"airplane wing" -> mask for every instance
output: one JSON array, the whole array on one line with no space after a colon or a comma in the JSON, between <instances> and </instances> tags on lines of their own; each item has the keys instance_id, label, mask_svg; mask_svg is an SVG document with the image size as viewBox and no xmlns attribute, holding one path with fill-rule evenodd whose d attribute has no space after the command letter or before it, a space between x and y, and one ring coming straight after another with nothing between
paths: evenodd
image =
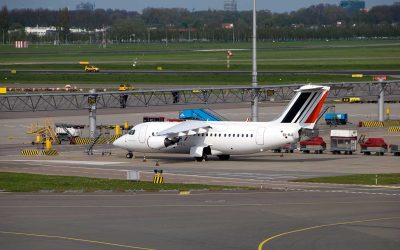
<instances>
[{"instance_id":1,"label":"airplane wing","mask_svg":"<svg viewBox=\"0 0 400 250\"><path fill-rule=\"evenodd\" d=\"M156 135L161 136L165 135L169 137L183 136L190 135L194 135L199 133L203 133L207 132L210 127L211 129L211 127L208 122L202 121L197 121L192 120L188 121L185 121L180 123L165 130L161 131Z\"/></svg>"}]
</instances>

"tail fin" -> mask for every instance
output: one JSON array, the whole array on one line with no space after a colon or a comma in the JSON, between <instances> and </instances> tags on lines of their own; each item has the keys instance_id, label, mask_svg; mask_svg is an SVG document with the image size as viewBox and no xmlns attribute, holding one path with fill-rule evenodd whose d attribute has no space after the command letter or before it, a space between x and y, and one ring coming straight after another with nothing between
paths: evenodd
<instances>
[{"instance_id":1,"label":"tail fin","mask_svg":"<svg viewBox=\"0 0 400 250\"><path fill-rule=\"evenodd\" d=\"M328 96L330 88L325 86L306 85L294 91L297 92L281 116L273 122L284 123L295 123L299 124L302 128L306 128L311 129L313 128L317 120L327 96Z\"/></svg>"}]
</instances>

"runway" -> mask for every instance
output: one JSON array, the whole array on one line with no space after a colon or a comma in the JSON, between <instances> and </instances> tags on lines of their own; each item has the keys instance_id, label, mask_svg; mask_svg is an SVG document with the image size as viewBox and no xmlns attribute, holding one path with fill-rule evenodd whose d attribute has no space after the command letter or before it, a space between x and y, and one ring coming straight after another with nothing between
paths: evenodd
<instances>
[{"instance_id":1,"label":"runway","mask_svg":"<svg viewBox=\"0 0 400 250\"><path fill-rule=\"evenodd\" d=\"M340 193L312 193L295 191L281 192L268 191L256 192L234 192L199 192L184 196L174 193L153 194L140 192L128 194L124 193L71 194L0 194L0 212L2 216L0 223L0 242L4 249L75 249L79 248L86 249L328 249L354 249L354 245L361 249L398 249L400 232L399 219L400 221L399 197Z\"/></svg>"}]
</instances>

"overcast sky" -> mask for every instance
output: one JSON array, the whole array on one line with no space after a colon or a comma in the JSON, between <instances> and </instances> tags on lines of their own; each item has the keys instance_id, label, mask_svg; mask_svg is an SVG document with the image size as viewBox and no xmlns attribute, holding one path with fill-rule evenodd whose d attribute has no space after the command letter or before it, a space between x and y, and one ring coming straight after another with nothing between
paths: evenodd
<instances>
[{"instance_id":1,"label":"overcast sky","mask_svg":"<svg viewBox=\"0 0 400 250\"><path fill-rule=\"evenodd\" d=\"M0 0L0 6L6 5L9 9L18 8L41 8L58 9L63 7L67 7L70 9L74 9L77 4L81 2L90 2L95 3L96 8L105 8L133 10L141 12L141 10L147 7L163 7L168 8L177 7L186 8L190 10L201 10L214 9L219 10L223 9L223 0L82 0L84 1L78 0ZM267 9L276 12L282 12L296 10L302 7L306 7L320 3L339 4L340 0L281 0L277 1L271 0L257 0L257 9ZM375 5L390 5L399 0L366 0L367 7L371 7ZM237 0L239 10L248 10L252 8L252 0Z\"/></svg>"}]
</instances>

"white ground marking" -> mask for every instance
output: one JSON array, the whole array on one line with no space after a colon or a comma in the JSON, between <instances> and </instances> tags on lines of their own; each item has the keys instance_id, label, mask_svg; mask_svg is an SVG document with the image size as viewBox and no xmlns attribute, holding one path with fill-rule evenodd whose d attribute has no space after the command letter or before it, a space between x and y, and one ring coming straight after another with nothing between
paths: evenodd
<instances>
[{"instance_id":1,"label":"white ground marking","mask_svg":"<svg viewBox=\"0 0 400 250\"><path fill-rule=\"evenodd\" d=\"M77 161L59 160L0 160L0 162L40 162L49 163L62 164L89 165L113 165L122 164L126 162L111 162L93 161Z\"/></svg>"}]
</instances>

